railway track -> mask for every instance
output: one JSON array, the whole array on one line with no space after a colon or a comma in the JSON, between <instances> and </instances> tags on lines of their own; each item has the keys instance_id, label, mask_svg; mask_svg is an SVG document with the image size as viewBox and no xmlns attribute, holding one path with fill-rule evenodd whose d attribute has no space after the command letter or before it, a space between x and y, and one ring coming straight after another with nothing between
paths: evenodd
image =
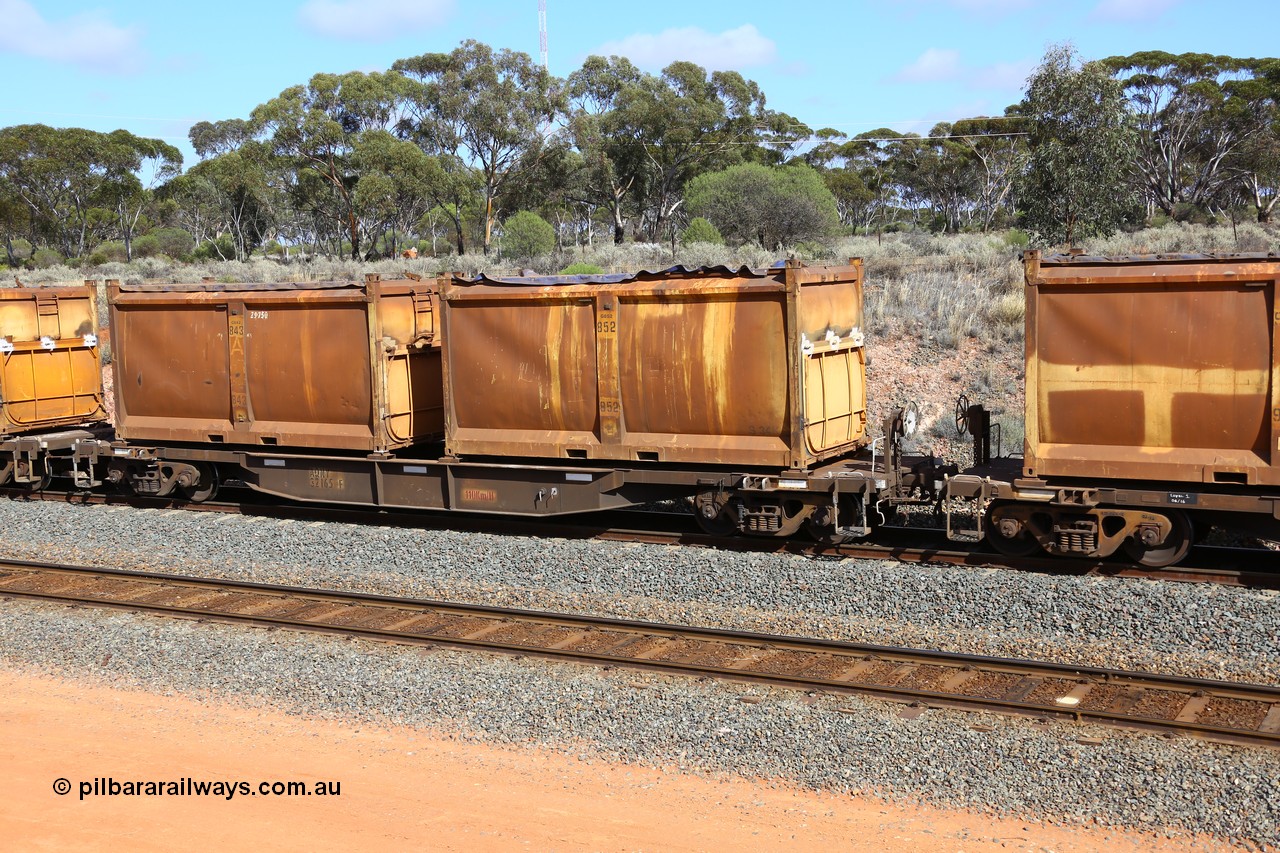
<instances>
[{"instance_id":1,"label":"railway track","mask_svg":"<svg viewBox=\"0 0 1280 853\"><path fill-rule=\"evenodd\" d=\"M379 525L534 537L587 538L658 544L677 544L746 552L787 553L946 565L1001 568L1050 574L1117 577L1214 584L1263 589L1280 589L1280 553L1258 549L1196 546L1182 564L1157 570L1116 560L1071 559L1060 557L1009 557L975 547L967 549L947 541L938 530L936 543L921 545L919 540L933 532L926 528L884 530L884 541L827 546L800 539L710 536L698 529L691 516L677 513L622 510L593 514L590 524L574 518L523 519L460 513L398 512L296 504L226 501L194 503L172 498L149 498L123 494L81 493L54 491L30 492L22 489L0 488L0 497L73 503L131 505L139 508L170 509L234 513L300 520Z\"/></svg>"},{"instance_id":2,"label":"railway track","mask_svg":"<svg viewBox=\"0 0 1280 853\"><path fill-rule=\"evenodd\" d=\"M930 707L948 707L1084 721L1164 732L1229 743L1280 747L1280 688L930 651L601 618L128 571L22 562L1 562L0 599L18 598L159 613L171 616L361 637L401 643L453 647L768 684L810 691L868 695L907 704L904 715L913 716Z\"/></svg>"}]
</instances>

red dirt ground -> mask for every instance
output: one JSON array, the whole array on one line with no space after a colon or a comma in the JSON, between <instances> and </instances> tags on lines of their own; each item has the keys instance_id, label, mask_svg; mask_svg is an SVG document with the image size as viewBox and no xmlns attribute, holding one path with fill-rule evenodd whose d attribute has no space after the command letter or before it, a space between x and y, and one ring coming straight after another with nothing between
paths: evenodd
<instances>
[{"instance_id":1,"label":"red dirt ground","mask_svg":"<svg viewBox=\"0 0 1280 853\"><path fill-rule=\"evenodd\" d=\"M705 777L574 758L533 748L495 747L449 739L434 731L386 729L246 708L213 699L154 694L0 670L0 835L8 849L73 851L88 850L253 849L636 850L939 851L1053 851L1057 853L1226 850L1211 841L1033 824L923 806L885 803L871 797L823 794L749 780ZM288 780L341 782L338 797L204 796L79 796L79 784L97 777L125 780ZM71 792L60 797L52 788L58 778L70 780Z\"/></svg>"}]
</instances>

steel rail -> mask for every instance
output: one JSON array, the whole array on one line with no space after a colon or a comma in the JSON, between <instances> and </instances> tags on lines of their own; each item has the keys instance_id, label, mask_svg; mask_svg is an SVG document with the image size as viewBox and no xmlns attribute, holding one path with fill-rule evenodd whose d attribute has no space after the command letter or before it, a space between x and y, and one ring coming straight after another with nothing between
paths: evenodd
<instances>
[{"instance_id":1,"label":"steel rail","mask_svg":"<svg viewBox=\"0 0 1280 853\"><path fill-rule=\"evenodd\" d=\"M433 646L445 646L769 684L803 690L875 696L922 708L947 707L1095 722L1121 727L1179 733L1211 741L1280 747L1280 686L1247 684L955 653L588 616L144 572L19 561L0 561L0 599L24 598Z\"/></svg>"}]
</instances>

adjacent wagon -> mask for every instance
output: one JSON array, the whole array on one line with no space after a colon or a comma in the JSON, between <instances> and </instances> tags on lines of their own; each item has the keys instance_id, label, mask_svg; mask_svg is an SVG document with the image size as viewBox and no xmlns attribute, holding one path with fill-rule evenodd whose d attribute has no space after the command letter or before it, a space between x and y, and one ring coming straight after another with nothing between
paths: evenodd
<instances>
[{"instance_id":1,"label":"adjacent wagon","mask_svg":"<svg viewBox=\"0 0 1280 853\"><path fill-rule=\"evenodd\" d=\"M48 482L48 450L64 450L90 434L79 428L106 421L98 336L96 289L91 283L83 286L7 287L0 290L0 483L12 481L38 487Z\"/></svg>"},{"instance_id":2,"label":"adjacent wagon","mask_svg":"<svg viewBox=\"0 0 1280 853\"><path fill-rule=\"evenodd\" d=\"M1156 567L1179 561L1199 535L1214 524L1280 539L1280 401L1276 397L1280 368L1275 345L1280 318L1275 299L1280 275L1280 259L1272 255L1166 255L1116 258L1026 253L1026 445L1021 479L981 487L974 477L957 483L950 493L983 494L989 501L988 538L1000 551L1104 557L1122 549L1137 562Z\"/></svg>"}]
</instances>

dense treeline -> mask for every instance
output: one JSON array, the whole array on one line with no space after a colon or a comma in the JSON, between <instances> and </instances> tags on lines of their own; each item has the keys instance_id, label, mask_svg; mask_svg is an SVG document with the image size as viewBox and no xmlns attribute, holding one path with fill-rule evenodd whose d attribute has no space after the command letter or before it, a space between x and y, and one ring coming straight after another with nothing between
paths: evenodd
<instances>
[{"instance_id":1,"label":"dense treeline","mask_svg":"<svg viewBox=\"0 0 1280 853\"><path fill-rule=\"evenodd\" d=\"M561 247L599 242L699 240L789 247L848 234L909 228L951 233L1021 226L1045 242L1061 242L1155 220L1271 219L1280 190L1280 60L1147 52L1082 64L1069 47L1052 48L1031 78L1024 99L999 116L940 123L924 136L881 129L849 137L770 109L758 85L735 72L709 72L690 62L675 62L655 76L620 58L591 57L565 80L551 76L526 55L469 41L452 51L401 59L386 73L320 74L256 107L247 117L199 123L189 131L199 162L186 169L173 145L128 134L26 125L0 129L0 228L7 264L99 263L151 255L244 260L256 254L378 257L410 250L436 255L480 251L527 258Z\"/></svg>"}]
</instances>

